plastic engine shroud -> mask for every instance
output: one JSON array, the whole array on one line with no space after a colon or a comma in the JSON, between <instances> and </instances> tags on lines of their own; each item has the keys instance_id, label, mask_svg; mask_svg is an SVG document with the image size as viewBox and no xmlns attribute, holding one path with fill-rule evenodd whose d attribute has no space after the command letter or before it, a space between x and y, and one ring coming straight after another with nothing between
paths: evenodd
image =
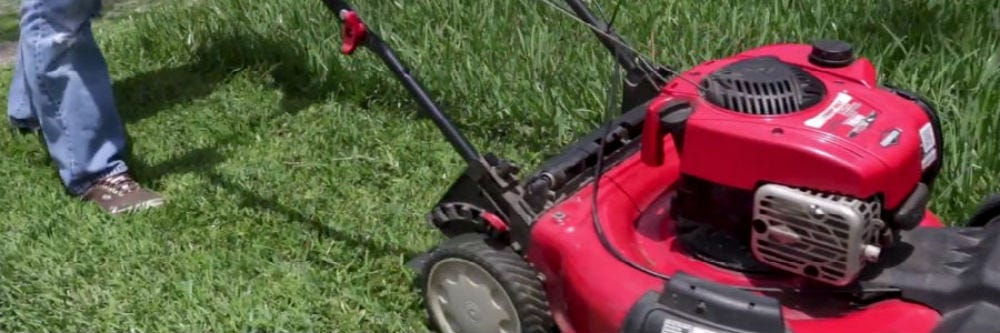
<instances>
[{"instance_id":1,"label":"plastic engine shroud","mask_svg":"<svg viewBox=\"0 0 1000 333\"><path fill-rule=\"evenodd\" d=\"M705 62L667 84L661 96L689 102L695 110L687 121L684 133L683 154L674 149L674 139L664 136L665 162L658 166L645 165L637 153L607 171L600 180L599 217L608 241L631 261L665 275L683 273L727 286L796 288L817 285L807 278L788 274L754 275L726 269L694 258L683 249L674 231L675 222L669 215L678 180L684 174L750 192L763 183L785 184L864 199L881 198L886 209L897 209L940 159L936 138L925 134L934 127L930 114L919 105L877 85L875 67L864 58L839 67L822 67L809 62L810 45L769 45L725 59ZM592 187L585 187L546 210L535 222L527 257L543 276L555 319L566 332L619 332L630 308L647 292L661 290L665 282L617 259L602 246L592 224L590 203ZM782 314L787 328L798 333L841 331L890 332L931 332L940 319L939 313L930 307L898 299L884 299L858 310L844 300L791 293L780 296ZM746 110L726 109L704 99L695 83L704 81L708 75L737 62L765 57L800 67L825 85L822 94L797 72L801 90L786 89L775 93L810 94L794 96L779 114L761 115ZM920 226L937 227L943 226L932 213L926 212ZM817 102L808 99L821 96Z\"/></svg>"},{"instance_id":2,"label":"plastic engine shroud","mask_svg":"<svg viewBox=\"0 0 1000 333\"><path fill-rule=\"evenodd\" d=\"M860 59L845 67L833 68L820 67L809 62L810 45L769 46L745 52L728 59L707 62L683 74L685 80L675 80L668 84L660 97L688 101L694 110L685 123L681 173L726 186L751 191L763 183L774 183L865 199L880 197L887 210L897 209L940 158L939 140L934 136L935 125L925 108L886 89L877 88L874 66L867 60ZM713 104L691 82L714 82L721 73L731 81L741 70L744 75L737 75L744 82L727 91L710 83L706 96L710 99L723 99L728 95L736 111ZM784 88L774 92L767 86L782 87L787 79L799 83L795 89ZM766 74L749 75L763 70L775 75L767 85ZM815 79L822 83L823 88L816 87ZM734 95L736 90L751 92Z\"/></svg>"}]
</instances>

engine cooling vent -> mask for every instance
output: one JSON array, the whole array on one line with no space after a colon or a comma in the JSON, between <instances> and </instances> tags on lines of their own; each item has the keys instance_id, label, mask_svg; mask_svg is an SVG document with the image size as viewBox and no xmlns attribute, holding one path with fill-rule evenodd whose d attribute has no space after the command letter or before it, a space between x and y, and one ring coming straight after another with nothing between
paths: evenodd
<instances>
[{"instance_id":1,"label":"engine cooling vent","mask_svg":"<svg viewBox=\"0 0 1000 333\"><path fill-rule=\"evenodd\" d=\"M841 286L851 283L868 262L878 261L883 231L887 225L881 219L881 204L878 200L864 201L848 197L797 189L779 185L770 184L761 187L755 195L752 239L752 251L756 259L773 267L795 273L834 285Z\"/></svg>"},{"instance_id":2,"label":"engine cooling vent","mask_svg":"<svg viewBox=\"0 0 1000 333\"><path fill-rule=\"evenodd\" d=\"M746 114L767 116L788 114L803 110L820 102L826 94L826 88L818 78L798 67L781 61L775 57L767 56L740 61L727 66L709 75L701 84L706 90L706 99L717 106L730 110Z\"/></svg>"}]
</instances>

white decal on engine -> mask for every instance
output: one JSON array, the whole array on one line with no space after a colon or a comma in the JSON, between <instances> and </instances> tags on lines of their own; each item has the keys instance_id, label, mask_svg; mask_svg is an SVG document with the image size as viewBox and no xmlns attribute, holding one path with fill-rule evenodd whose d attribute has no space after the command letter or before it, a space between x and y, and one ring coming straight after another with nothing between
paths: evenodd
<instances>
[{"instance_id":1,"label":"white decal on engine","mask_svg":"<svg viewBox=\"0 0 1000 333\"><path fill-rule=\"evenodd\" d=\"M919 134L921 142L922 156L922 169L925 169L931 165L937 159L936 140L933 128L931 123L928 123L919 130Z\"/></svg>"},{"instance_id":2,"label":"white decal on engine","mask_svg":"<svg viewBox=\"0 0 1000 333\"><path fill-rule=\"evenodd\" d=\"M902 133L901 129L895 128L888 131L884 131L882 135L882 140L880 141L880 145L885 148L898 144Z\"/></svg>"},{"instance_id":3,"label":"white decal on engine","mask_svg":"<svg viewBox=\"0 0 1000 333\"><path fill-rule=\"evenodd\" d=\"M699 327L693 327L693 329L691 333L719 333L715 331Z\"/></svg>"},{"instance_id":4,"label":"white decal on engine","mask_svg":"<svg viewBox=\"0 0 1000 333\"><path fill-rule=\"evenodd\" d=\"M850 109L850 105L849 105L853 98L845 92L840 92L838 94L830 105L816 116L806 121L805 124L810 127L820 129L831 119L838 114L843 114L845 111Z\"/></svg>"},{"instance_id":5,"label":"white decal on engine","mask_svg":"<svg viewBox=\"0 0 1000 333\"><path fill-rule=\"evenodd\" d=\"M859 114L857 114L847 120L844 124L848 126L857 126L862 123L861 122L865 120L865 117Z\"/></svg>"},{"instance_id":6,"label":"white decal on engine","mask_svg":"<svg viewBox=\"0 0 1000 333\"><path fill-rule=\"evenodd\" d=\"M852 130L848 133L848 137L855 137L868 128L875 121L877 117L877 113L873 111L867 116L863 116L857 115L854 117L860 117L861 120L852 125Z\"/></svg>"},{"instance_id":7,"label":"white decal on engine","mask_svg":"<svg viewBox=\"0 0 1000 333\"><path fill-rule=\"evenodd\" d=\"M691 324L676 320L668 318L664 320L660 333L719 333L716 331L701 327L695 326Z\"/></svg>"},{"instance_id":8,"label":"white decal on engine","mask_svg":"<svg viewBox=\"0 0 1000 333\"><path fill-rule=\"evenodd\" d=\"M660 333L691 333L692 325L671 319L668 318L664 320Z\"/></svg>"},{"instance_id":9,"label":"white decal on engine","mask_svg":"<svg viewBox=\"0 0 1000 333\"><path fill-rule=\"evenodd\" d=\"M922 160L922 169L925 169L931 165L936 160L937 156L936 150L935 150L930 153L924 156Z\"/></svg>"}]
</instances>

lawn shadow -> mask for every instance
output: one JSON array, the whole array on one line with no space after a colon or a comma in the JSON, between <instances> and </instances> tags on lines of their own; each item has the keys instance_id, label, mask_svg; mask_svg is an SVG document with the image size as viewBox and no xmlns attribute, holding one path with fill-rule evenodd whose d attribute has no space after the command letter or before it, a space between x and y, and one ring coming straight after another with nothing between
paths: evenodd
<instances>
[{"instance_id":1,"label":"lawn shadow","mask_svg":"<svg viewBox=\"0 0 1000 333\"><path fill-rule=\"evenodd\" d=\"M0 41L16 41L19 36L19 15L16 10L12 12L0 14Z\"/></svg>"},{"instance_id":2,"label":"lawn shadow","mask_svg":"<svg viewBox=\"0 0 1000 333\"><path fill-rule=\"evenodd\" d=\"M257 71L282 93L281 110L286 113L296 113L331 96L336 89L336 79L316 76L309 66L309 55L301 43L291 40L279 40L250 34L209 39L209 43L196 49L189 62L176 66L161 68L114 81L114 89L118 106L126 123L134 123L153 116L178 104L186 103L206 97L216 90L220 84L238 72ZM338 62L332 62L330 71L334 73L343 72Z\"/></svg>"},{"instance_id":3,"label":"lawn shadow","mask_svg":"<svg viewBox=\"0 0 1000 333\"><path fill-rule=\"evenodd\" d=\"M124 79L114 81L114 87L118 108L123 119L127 123L135 123L153 116L162 111L177 105L191 102L205 97L212 93L225 78L225 74L216 71L208 72L200 71L198 64L187 64L179 66L168 67L134 75Z\"/></svg>"},{"instance_id":4,"label":"lawn shadow","mask_svg":"<svg viewBox=\"0 0 1000 333\"><path fill-rule=\"evenodd\" d=\"M279 40L250 33L233 36L212 39L212 42L198 49L195 56L199 61L195 67L202 71L212 71L228 73L250 70L261 72L269 78L272 85L282 93L281 110L287 113L294 113L330 97L338 87L334 78L317 73L310 65L310 51L300 42L293 40ZM326 62L331 73L342 73L345 69L336 61Z\"/></svg>"},{"instance_id":5,"label":"lawn shadow","mask_svg":"<svg viewBox=\"0 0 1000 333\"><path fill-rule=\"evenodd\" d=\"M396 254L403 254L407 260L419 256L419 252L392 244L381 244L366 237L362 233L343 231L332 227L317 219L308 216L292 208L279 203L275 198L264 197L240 185L231 182L217 172L210 172L206 175L213 184L238 195L241 199L240 206L249 208L277 213L291 220L301 222L316 233L318 240L322 241L332 239L346 243L349 247L366 249L380 256Z\"/></svg>"},{"instance_id":6,"label":"lawn shadow","mask_svg":"<svg viewBox=\"0 0 1000 333\"><path fill-rule=\"evenodd\" d=\"M261 72L273 87L281 92L280 112L264 114L251 122L259 125L288 114L294 114L333 95L352 95L336 83L343 77L315 77L316 73L309 67L310 58L305 47L293 40L277 40L250 34L241 34L234 36L219 36L195 51L190 62L182 65L162 68L134 75L115 82L115 90L124 121L134 123L154 116L179 104L189 103L209 96L237 72L252 71ZM155 165L144 164L141 159L130 158L130 166L143 183L156 184L166 175L191 173L206 177L212 184L240 198L239 206L257 211L276 213L291 221L300 222L315 232L320 239L334 239L358 248L364 248L380 255L401 254L411 258L419 254L415 250L369 240L361 233L339 230L280 202L276 198L263 196L250 189L229 180L214 169L227 159L221 148L253 144L247 137L236 134L215 139L208 147L190 150L179 156ZM385 91L389 85L388 79L379 78L365 82L350 82L351 89L373 89L370 91ZM366 96L361 99L346 101L367 109L371 97ZM327 63L332 74L345 73L338 62Z\"/></svg>"},{"instance_id":7,"label":"lawn shadow","mask_svg":"<svg viewBox=\"0 0 1000 333\"><path fill-rule=\"evenodd\" d=\"M291 221L300 222L316 233L317 237L320 241L331 239L344 242L351 247L367 249L378 255L402 254L408 259L415 257L421 253L414 250L390 244L383 244L368 239L361 233L339 230L330 226L315 218L310 217L291 207L279 203L276 198L263 196L250 189L231 181L215 170L215 166L225 161L226 157L218 152L220 147L209 147L192 150L166 162L151 166L140 164L136 166L137 171L136 176L145 182L157 182L163 175L192 173L206 177L212 185L234 194L239 198L239 206L261 212L269 212L278 214Z\"/></svg>"}]
</instances>

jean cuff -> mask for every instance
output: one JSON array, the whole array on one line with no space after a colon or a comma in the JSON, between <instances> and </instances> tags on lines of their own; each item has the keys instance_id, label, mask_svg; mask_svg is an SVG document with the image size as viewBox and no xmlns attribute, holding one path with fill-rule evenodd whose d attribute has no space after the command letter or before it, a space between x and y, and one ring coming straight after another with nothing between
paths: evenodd
<instances>
[{"instance_id":1,"label":"jean cuff","mask_svg":"<svg viewBox=\"0 0 1000 333\"><path fill-rule=\"evenodd\" d=\"M40 130L40 125L38 121L34 119L24 119L8 118L11 126L17 129L23 130L36 131Z\"/></svg>"}]
</instances>

